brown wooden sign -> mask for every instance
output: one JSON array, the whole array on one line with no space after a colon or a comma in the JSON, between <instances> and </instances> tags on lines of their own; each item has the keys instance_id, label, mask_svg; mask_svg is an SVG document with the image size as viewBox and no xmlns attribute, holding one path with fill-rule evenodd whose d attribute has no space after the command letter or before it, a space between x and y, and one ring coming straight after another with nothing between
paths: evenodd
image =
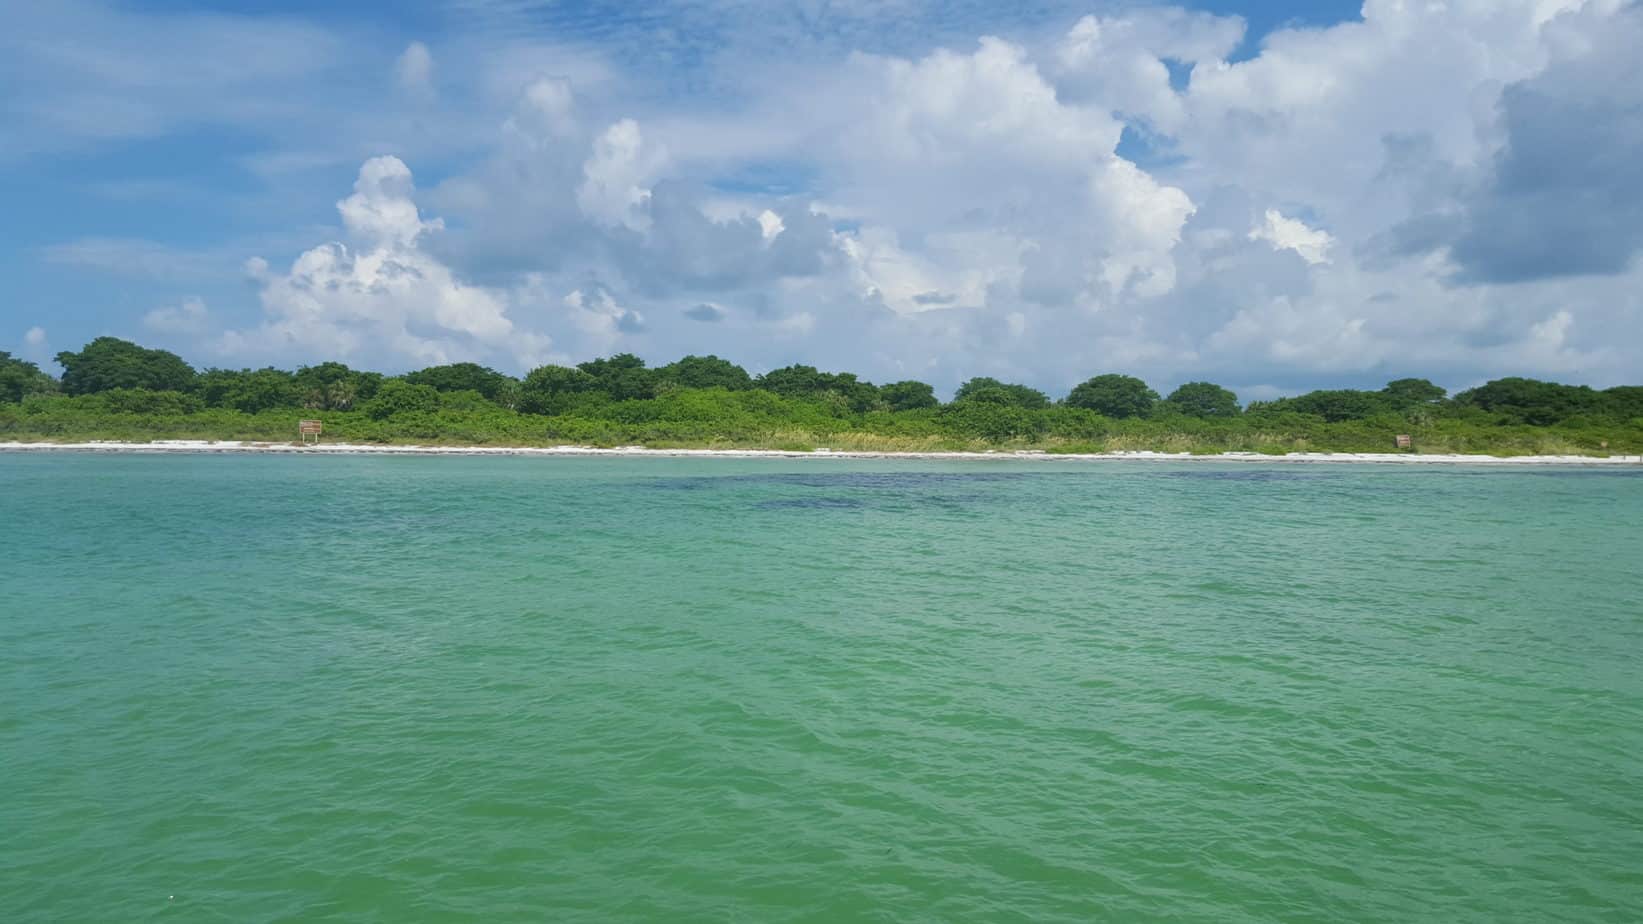
<instances>
[{"instance_id":1,"label":"brown wooden sign","mask_svg":"<svg viewBox=\"0 0 1643 924\"><path fill-rule=\"evenodd\" d=\"M308 419L299 420L299 434L305 442L310 435L317 441L323 430L321 421Z\"/></svg>"},{"instance_id":2,"label":"brown wooden sign","mask_svg":"<svg viewBox=\"0 0 1643 924\"><path fill-rule=\"evenodd\" d=\"M1409 449L1412 445L1412 439L1410 435L1400 434L1395 437L1396 448L1401 449Z\"/></svg>"}]
</instances>

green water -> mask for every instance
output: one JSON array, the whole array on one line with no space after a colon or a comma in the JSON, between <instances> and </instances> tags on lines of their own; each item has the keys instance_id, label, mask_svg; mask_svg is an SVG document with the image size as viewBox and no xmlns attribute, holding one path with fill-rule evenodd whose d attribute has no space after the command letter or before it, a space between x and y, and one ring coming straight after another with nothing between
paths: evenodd
<instances>
[{"instance_id":1,"label":"green water","mask_svg":"<svg viewBox=\"0 0 1643 924\"><path fill-rule=\"evenodd\" d=\"M1643 472L1279 466L699 460L0 456L0 917L8 921L1159 921L1643 921Z\"/></svg>"}]
</instances>

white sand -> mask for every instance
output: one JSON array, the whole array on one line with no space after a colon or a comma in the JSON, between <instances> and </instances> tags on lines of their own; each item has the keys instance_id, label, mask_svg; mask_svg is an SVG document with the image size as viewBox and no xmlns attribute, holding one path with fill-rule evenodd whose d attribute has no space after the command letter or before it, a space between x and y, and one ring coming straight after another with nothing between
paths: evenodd
<instances>
[{"instance_id":1,"label":"white sand","mask_svg":"<svg viewBox=\"0 0 1643 924\"><path fill-rule=\"evenodd\" d=\"M1231 452L1213 456L1143 451L1090 454L1051 454L1038 451L955 452L792 451L726 449L654 449L642 447L597 448L576 446L532 447L456 447L333 443L309 444L230 441L172 440L136 443L124 442L36 443L0 442L0 452L251 453L322 455L575 456L747 458L892 460L896 459L943 461L995 460L1063 462L1084 461L1157 461L1198 462L1443 464L1486 465L1567 465L1590 466L1643 465L1643 456L1530 456L1500 457L1481 455L1381 453L1294 453L1279 455Z\"/></svg>"}]
</instances>

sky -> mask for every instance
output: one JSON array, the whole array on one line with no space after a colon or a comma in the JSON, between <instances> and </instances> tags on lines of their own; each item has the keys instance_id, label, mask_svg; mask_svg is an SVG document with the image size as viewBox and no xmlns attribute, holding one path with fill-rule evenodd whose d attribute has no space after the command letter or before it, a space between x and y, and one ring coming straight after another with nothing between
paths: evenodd
<instances>
[{"instance_id":1,"label":"sky","mask_svg":"<svg viewBox=\"0 0 1643 924\"><path fill-rule=\"evenodd\" d=\"M316 0L60 0L7 4L0 56L0 348L41 363L105 334L177 351L198 367L290 367L333 359L390 372L471 360L513 373L628 351L660 364L689 353L722 355L758 372L797 362L950 389L973 375L1023 382L1057 393L1099 372L1137 374L1162 390L1192 379L1218 381L1248 400L1422 375L1454 390L1511 374L1604 386L1643 382L1643 4L1632 0L1189 0L1180 3L1047 0L405 0L338 4Z\"/></svg>"}]
</instances>

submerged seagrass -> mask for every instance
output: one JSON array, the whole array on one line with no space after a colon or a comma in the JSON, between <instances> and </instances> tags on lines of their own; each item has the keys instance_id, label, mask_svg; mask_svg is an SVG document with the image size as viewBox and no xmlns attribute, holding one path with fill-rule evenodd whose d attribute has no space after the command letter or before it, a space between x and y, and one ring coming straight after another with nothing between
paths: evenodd
<instances>
[{"instance_id":1,"label":"submerged seagrass","mask_svg":"<svg viewBox=\"0 0 1643 924\"><path fill-rule=\"evenodd\" d=\"M6 693L0 723L0 904L9 920L1029 921L1619 921L1643 918L1643 576L1643 474L1631 471L1324 468L735 460L0 456L0 673Z\"/></svg>"}]
</instances>

